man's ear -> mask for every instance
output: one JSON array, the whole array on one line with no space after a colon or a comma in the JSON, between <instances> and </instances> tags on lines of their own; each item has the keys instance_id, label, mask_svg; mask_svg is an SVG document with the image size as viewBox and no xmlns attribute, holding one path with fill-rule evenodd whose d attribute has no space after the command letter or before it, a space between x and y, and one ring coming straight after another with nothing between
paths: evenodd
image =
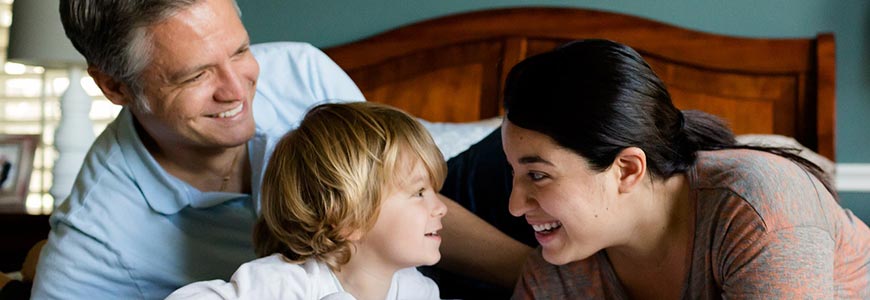
<instances>
[{"instance_id":1,"label":"man's ear","mask_svg":"<svg viewBox=\"0 0 870 300\"><path fill-rule=\"evenodd\" d=\"M117 105L125 105L133 103L133 96L131 90L127 85L116 80L112 77L93 66L89 66L87 70L89 74L96 84L101 90L108 100Z\"/></svg>"},{"instance_id":2,"label":"man's ear","mask_svg":"<svg viewBox=\"0 0 870 300\"><path fill-rule=\"evenodd\" d=\"M615 158L612 168L616 168L617 173L619 177L618 189L619 193L630 193L645 177L647 169L645 152L639 148L635 147L629 147L622 150Z\"/></svg>"}]
</instances>

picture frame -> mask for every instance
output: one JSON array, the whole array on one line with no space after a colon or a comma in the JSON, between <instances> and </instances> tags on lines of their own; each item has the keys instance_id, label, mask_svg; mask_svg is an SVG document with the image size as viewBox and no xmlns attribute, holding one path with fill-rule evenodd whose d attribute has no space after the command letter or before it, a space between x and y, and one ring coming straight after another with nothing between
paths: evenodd
<instances>
[{"instance_id":1,"label":"picture frame","mask_svg":"<svg viewBox=\"0 0 870 300\"><path fill-rule=\"evenodd\" d=\"M29 189L30 180L34 165L34 159L35 151L40 140L40 135L22 134L0 134L0 211L5 212L20 212L25 210L25 203Z\"/></svg>"}]
</instances>

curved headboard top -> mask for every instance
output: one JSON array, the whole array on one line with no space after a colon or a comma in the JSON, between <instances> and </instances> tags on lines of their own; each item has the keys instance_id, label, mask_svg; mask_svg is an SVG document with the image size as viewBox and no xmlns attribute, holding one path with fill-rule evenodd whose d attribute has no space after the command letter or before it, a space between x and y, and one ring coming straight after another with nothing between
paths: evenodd
<instances>
[{"instance_id":1,"label":"curved headboard top","mask_svg":"<svg viewBox=\"0 0 870 300\"><path fill-rule=\"evenodd\" d=\"M362 40L326 49L326 53L349 73L369 100L388 103L431 121L467 122L501 114L501 96L504 79L511 67L526 57L543 52L570 40L589 38L609 39L631 46L642 55L667 85L675 104L682 109L700 109L723 117L737 134L754 133L791 136L807 147L833 160L835 140L835 75L834 40L832 34L821 34L815 37L779 39L735 37L696 31L625 14L573 8L520 7L469 12L432 19L397 28Z\"/></svg>"}]
</instances>

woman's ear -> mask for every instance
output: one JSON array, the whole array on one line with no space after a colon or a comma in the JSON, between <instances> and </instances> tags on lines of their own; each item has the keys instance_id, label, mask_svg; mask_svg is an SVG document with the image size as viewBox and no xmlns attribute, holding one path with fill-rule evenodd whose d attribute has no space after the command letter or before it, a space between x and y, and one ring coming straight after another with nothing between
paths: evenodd
<instances>
[{"instance_id":1,"label":"woman's ear","mask_svg":"<svg viewBox=\"0 0 870 300\"><path fill-rule=\"evenodd\" d=\"M93 66L89 66L87 71L96 84L101 90L108 100L117 105L124 105L133 103L133 97L132 93L127 85L116 80L107 74Z\"/></svg>"},{"instance_id":2,"label":"woman's ear","mask_svg":"<svg viewBox=\"0 0 870 300\"><path fill-rule=\"evenodd\" d=\"M616 168L619 178L618 189L619 193L629 193L645 178L646 172L646 161L645 152L639 148L635 147L629 147L624 149L616 156L612 168Z\"/></svg>"}]
</instances>

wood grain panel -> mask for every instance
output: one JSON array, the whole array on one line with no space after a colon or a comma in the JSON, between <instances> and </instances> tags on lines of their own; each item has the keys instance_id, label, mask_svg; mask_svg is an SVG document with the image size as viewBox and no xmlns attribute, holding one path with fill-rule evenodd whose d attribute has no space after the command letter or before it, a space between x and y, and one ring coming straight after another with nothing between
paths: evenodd
<instances>
[{"instance_id":1,"label":"wood grain panel","mask_svg":"<svg viewBox=\"0 0 870 300\"><path fill-rule=\"evenodd\" d=\"M498 91L501 74L500 65L503 52L503 42L497 41L480 41L435 48L396 57L368 65L345 69L370 101L387 103L405 110L417 116L431 121L454 122L467 122L497 116L500 111Z\"/></svg>"},{"instance_id":2,"label":"wood grain panel","mask_svg":"<svg viewBox=\"0 0 870 300\"><path fill-rule=\"evenodd\" d=\"M362 90L366 98L371 101L385 103L402 109L413 115L429 120L449 120L455 122L467 122L479 120L481 112L480 102L476 101L458 101L445 103L444 99L468 100L481 98L481 92L480 85L483 80L483 66L479 64L467 65L440 69L404 79Z\"/></svg>"},{"instance_id":3,"label":"wood grain panel","mask_svg":"<svg viewBox=\"0 0 870 300\"><path fill-rule=\"evenodd\" d=\"M705 111L719 116L729 121L736 134L751 133L779 134L794 137L803 144L809 147L815 145L814 135L807 136L802 129L808 127L815 116L801 109L801 78L792 74L764 73L737 73L724 70L706 69L693 66L677 64L647 54L646 59L657 74L665 82L675 104L682 109L703 107Z\"/></svg>"},{"instance_id":4,"label":"wood grain panel","mask_svg":"<svg viewBox=\"0 0 870 300\"><path fill-rule=\"evenodd\" d=\"M683 28L634 16L593 10L566 8L517 7L456 14L407 25L366 39L327 49L326 53L351 75L368 97L398 106L433 121L468 121L501 114L501 101L504 79L510 68L526 57L543 52L570 40L589 38L609 39L629 45L639 51L668 86L679 108L700 108L729 120L736 133L773 133L791 136L806 146L831 159L835 159L835 47L833 35L827 34L804 38L750 38L712 34Z\"/></svg>"},{"instance_id":5,"label":"wood grain panel","mask_svg":"<svg viewBox=\"0 0 870 300\"><path fill-rule=\"evenodd\" d=\"M762 134L779 134L790 135L786 132L779 132L775 129L774 118L774 102L759 100L745 100L730 98L720 97L683 90L678 88L671 90L674 105L683 110L699 110L716 115L724 119L729 125L735 134L757 133Z\"/></svg>"}]
</instances>

